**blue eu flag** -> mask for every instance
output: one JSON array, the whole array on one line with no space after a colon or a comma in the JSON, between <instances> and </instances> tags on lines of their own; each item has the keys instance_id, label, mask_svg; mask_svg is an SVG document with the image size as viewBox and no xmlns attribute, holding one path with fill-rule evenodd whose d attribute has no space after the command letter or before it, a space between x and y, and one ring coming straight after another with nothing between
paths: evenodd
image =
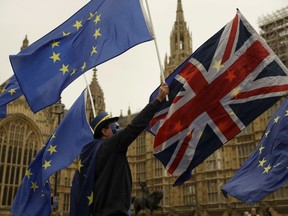
<instances>
[{"instance_id":1,"label":"blue eu flag","mask_svg":"<svg viewBox=\"0 0 288 216\"><path fill-rule=\"evenodd\" d=\"M92 0L70 18L58 27L16 55L10 55L10 61L20 86L26 98L29 105L34 113L58 101L61 93L68 85L85 72L90 69L121 54L132 47L140 43L151 40L152 38L145 21L139 0L119 0L115 1L109 0Z\"/></svg>"},{"instance_id":2,"label":"blue eu flag","mask_svg":"<svg viewBox=\"0 0 288 216\"><path fill-rule=\"evenodd\" d=\"M93 206L93 189L95 178L95 168L97 152L98 148L101 144L101 140L95 140L89 144L84 147L81 153L79 158L78 165L75 175L73 179L71 191L70 208L70 216L90 216Z\"/></svg>"},{"instance_id":3,"label":"blue eu flag","mask_svg":"<svg viewBox=\"0 0 288 216\"><path fill-rule=\"evenodd\" d=\"M6 107L8 103L14 100L23 95L16 78L13 74L6 82L7 83L1 91L0 89L0 118L2 118L6 117L7 113L7 111Z\"/></svg>"},{"instance_id":4,"label":"blue eu flag","mask_svg":"<svg viewBox=\"0 0 288 216\"><path fill-rule=\"evenodd\" d=\"M20 186L17 192L14 200L12 206L12 215L15 216L50 216L51 206L50 183L47 181L42 184L42 163L41 163L45 150L44 146L38 153L35 158L29 166L27 170Z\"/></svg>"},{"instance_id":5,"label":"blue eu flag","mask_svg":"<svg viewBox=\"0 0 288 216\"><path fill-rule=\"evenodd\" d=\"M42 182L44 183L52 174L70 165L76 158L80 154L83 147L87 144L94 140L93 135L93 131L90 126L86 116L86 100L87 92L85 89L80 95L55 131L47 144L46 150L43 154L43 161L42 159L43 167L42 166L43 177Z\"/></svg>"},{"instance_id":6,"label":"blue eu flag","mask_svg":"<svg viewBox=\"0 0 288 216\"><path fill-rule=\"evenodd\" d=\"M281 105L270 121L262 138L256 149L244 163L231 179L226 183L222 189L223 194L226 196L230 195L246 203L250 203L252 204L258 202L266 196L280 188L284 185L288 183L288 98L286 98Z\"/></svg>"}]
</instances>

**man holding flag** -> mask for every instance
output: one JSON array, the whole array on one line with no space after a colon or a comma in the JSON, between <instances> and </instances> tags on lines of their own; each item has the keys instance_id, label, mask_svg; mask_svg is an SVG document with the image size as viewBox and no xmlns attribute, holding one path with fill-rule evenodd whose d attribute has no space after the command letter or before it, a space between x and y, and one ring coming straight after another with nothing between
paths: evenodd
<instances>
[{"instance_id":1,"label":"man holding flag","mask_svg":"<svg viewBox=\"0 0 288 216\"><path fill-rule=\"evenodd\" d=\"M112 215L127 216L130 208L132 188L132 180L130 168L126 156L129 145L137 138L146 127L149 122L158 109L161 103L169 92L168 84L162 84L159 89L156 99L147 105L132 121L125 129L119 131L119 126L117 122L118 117L111 118L107 112L102 112L92 120L91 125L94 131L94 136L95 140L86 146L82 151L76 173L72 183L70 215L77 216L89 216L92 210L92 215L103 216Z\"/></svg>"}]
</instances>

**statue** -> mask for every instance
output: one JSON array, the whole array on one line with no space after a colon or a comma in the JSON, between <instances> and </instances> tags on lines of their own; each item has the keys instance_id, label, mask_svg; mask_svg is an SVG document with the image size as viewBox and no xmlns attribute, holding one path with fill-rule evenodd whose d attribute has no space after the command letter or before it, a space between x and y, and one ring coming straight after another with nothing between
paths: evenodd
<instances>
[{"instance_id":1,"label":"statue","mask_svg":"<svg viewBox=\"0 0 288 216\"><path fill-rule=\"evenodd\" d=\"M135 197L132 198L132 202L134 206L135 214L136 215L138 214L140 210L149 209L150 211L150 215L153 215L153 211L161 207L159 204L163 197L163 192L159 191L155 191L151 193L150 193L148 188L147 187L146 182L139 182L139 185L140 183L142 193L139 196Z\"/></svg>"}]
</instances>

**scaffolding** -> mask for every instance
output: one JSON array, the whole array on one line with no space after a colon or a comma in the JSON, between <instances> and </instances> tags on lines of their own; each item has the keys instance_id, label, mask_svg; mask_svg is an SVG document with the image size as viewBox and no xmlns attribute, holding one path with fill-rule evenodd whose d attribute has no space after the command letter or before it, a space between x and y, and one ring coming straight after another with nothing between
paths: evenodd
<instances>
[{"instance_id":1,"label":"scaffolding","mask_svg":"<svg viewBox=\"0 0 288 216\"><path fill-rule=\"evenodd\" d=\"M266 41L271 48L286 66L287 68L288 66L288 6L284 7L285 8L280 9L275 12L265 16L259 18L258 22L260 29L260 34Z\"/></svg>"}]
</instances>

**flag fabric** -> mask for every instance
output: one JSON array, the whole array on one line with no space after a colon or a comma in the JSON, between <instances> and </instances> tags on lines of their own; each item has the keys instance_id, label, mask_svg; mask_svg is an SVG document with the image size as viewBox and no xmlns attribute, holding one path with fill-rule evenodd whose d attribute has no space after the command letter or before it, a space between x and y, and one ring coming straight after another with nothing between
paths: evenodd
<instances>
[{"instance_id":1,"label":"flag fabric","mask_svg":"<svg viewBox=\"0 0 288 216\"><path fill-rule=\"evenodd\" d=\"M231 179L225 184L221 190L226 197L230 195L246 203L252 204L258 202L265 197L288 183L288 98L286 98L271 119L261 140L254 152L249 157Z\"/></svg>"},{"instance_id":2,"label":"flag fabric","mask_svg":"<svg viewBox=\"0 0 288 216\"><path fill-rule=\"evenodd\" d=\"M43 183L54 173L70 165L77 157L81 152L82 148L93 140L93 131L88 122L86 115L86 103L87 93L86 88L74 103L67 113L62 121L53 134L46 147L46 151L44 152L42 161L43 165L42 170L43 168L42 181Z\"/></svg>"},{"instance_id":3,"label":"flag fabric","mask_svg":"<svg viewBox=\"0 0 288 216\"><path fill-rule=\"evenodd\" d=\"M87 120L86 113L86 105L87 91L85 89L72 106L56 130L47 141L44 147L38 152L36 157L31 164L26 172L25 176L19 189L18 190L12 206L12 210L13 216L27 216L50 215L51 202L50 185L48 181L49 177L54 173L70 165L80 153L83 147L89 144L93 139L93 131Z\"/></svg>"},{"instance_id":4,"label":"flag fabric","mask_svg":"<svg viewBox=\"0 0 288 216\"><path fill-rule=\"evenodd\" d=\"M70 216L90 216L93 206L93 190L95 179L95 169L97 150L101 143L101 140L96 140L92 142L84 147L80 155L76 172L74 176L71 189L70 210Z\"/></svg>"},{"instance_id":5,"label":"flag fabric","mask_svg":"<svg viewBox=\"0 0 288 216\"><path fill-rule=\"evenodd\" d=\"M174 185L180 185L190 178L192 170L201 163L215 151L241 131L256 118L280 99L288 91L288 70L266 43L252 27L238 10L236 16L219 31L207 41L179 66L165 81L170 87L169 101L163 101L160 108L151 121L149 130L155 135L153 150L155 157L159 159L171 175L178 177ZM158 87L150 96L150 101L155 99L158 91Z\"/></svg>"},{"instance_id":6,"label":"flag fabric","mask_svg":"<svg viewBox=\"0 0 288 216\"><path fill-rule=\"evenodd\" d=\"M42 148L37 154L35 158L31 163L26 171L25 175L19 188L14 199L12 206L12 215L15 216L50 216L51 210L51 206L50 183L47 181L42 184L42 161L43 155L45 151L45 147Z\"/></svg>"},{"instance_id":7,"label":"flag fabric","mask_svg":"<svg viewBox=\"0 0 288 216\"><path fill-rule=\"evenodd\" d=\"M104 62L121 54L136 45L153 39L146 24L140 2L140 0L120 0L116 1L110 0L92 0L76 13L62 24L52 31L16 55L10 55L10 61L16 77L29 105L34 113L58 101L63 90L78 77L88 70Z\"/></svg>"},{"instance_id":8,"label":"flag fabric","mask_svg":"<svg viewBox=\"0 0 288 216\"><path fill-rule=\"evenodd\" d=\"M5 106L1 106L0 109L0 118L5 118L7 116L7 112L6 105Z\"/></svg>"},{"instance_id":9,"label":"flag fabric","mask_svg":"<svg viewBox=\"0 0 288 216\"><path fill-rule=\"evenodd\" d=\"M2 118L6 117L7 113L7 111L6 107L8 103L14 100L23 95L16 78L13 74L6 82L7 83L0 93L0 118Z\"/></svg>"}]
</instances>

